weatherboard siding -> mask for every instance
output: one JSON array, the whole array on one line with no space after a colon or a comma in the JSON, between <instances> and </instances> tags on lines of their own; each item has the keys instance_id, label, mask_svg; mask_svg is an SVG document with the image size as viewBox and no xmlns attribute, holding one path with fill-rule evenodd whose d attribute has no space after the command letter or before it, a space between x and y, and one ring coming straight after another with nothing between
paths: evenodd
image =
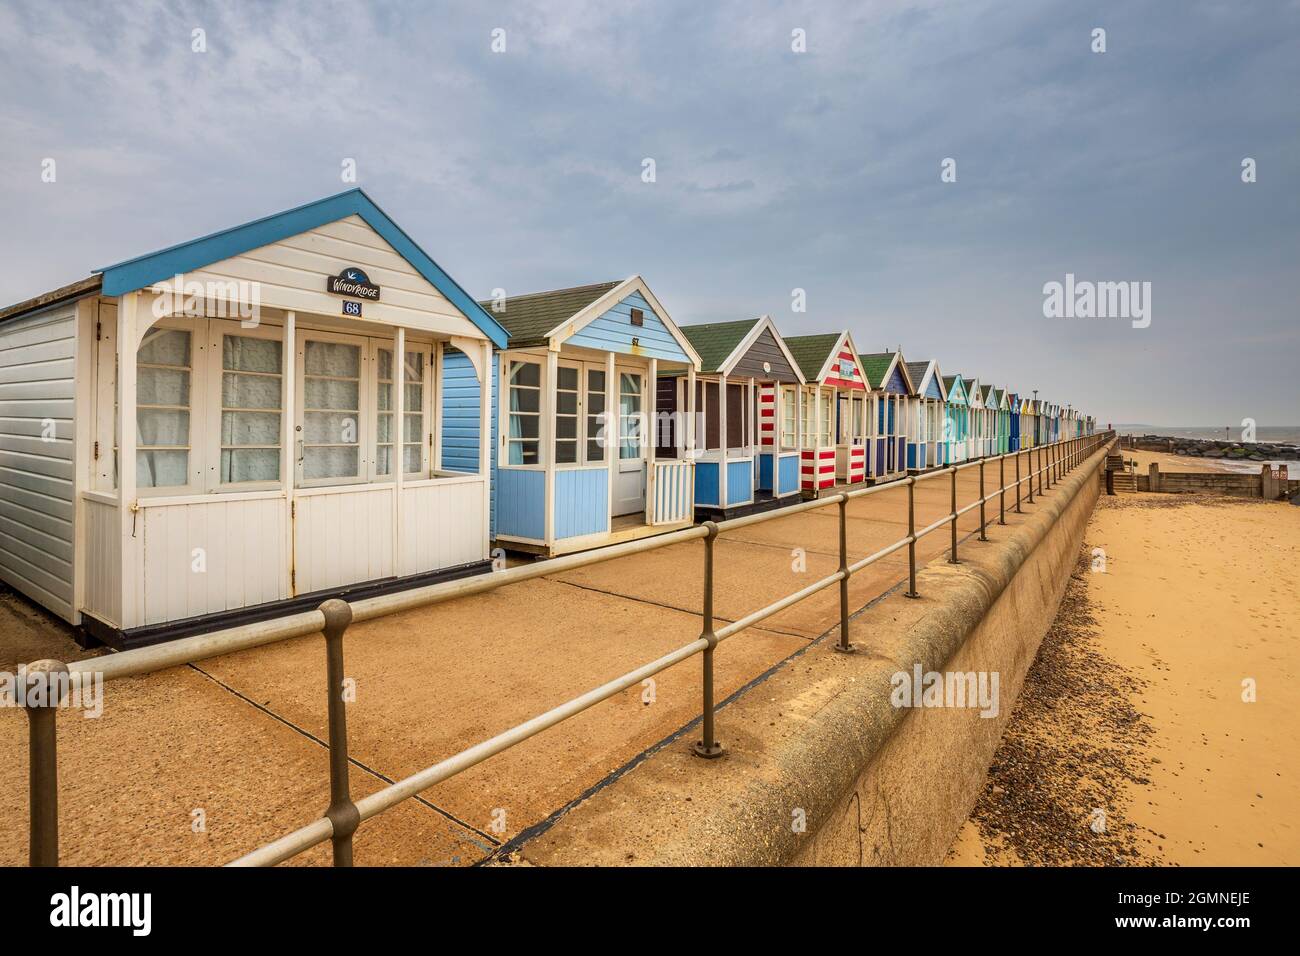
<instances>
[{"instance_id":1,"label":"weatherboard siding","mask_svg":"<svg viewBox=\"0 0 1300 956\"><path fill-rule=\"evenodd\" d=\"M890 393L904 395L908 394L908 389L902 371L901 366L896 366L888 381L883 385L883 390Z\"/></svg>"},{"instance_id":2,"label":"weatherboard siding","mask_svg":"<svg viewBox=\"0 0 1300 956\"><path fill-rule=\"evenodd\" d=\"M738 361L729 375L739 377L751 377L788 383L797 382L798 377L782 351L770 328L765 328ZM764 362L768 365L770 370L763 370Z\"/></svg>"},{"instance_id":3,"label":"weatherboard siding","mask_svg":"<svg viewBox=\"0 0 1300 956\"><path fill-rule=\"evenodd\" d=\"M0 325L0 579L70 622L73 618L74 425L76 305L74 301ZM42 437L52 427L52 441Z\"/></svg>"},{"instance_id":4,"label":"weatherboard siding","mask_svg":"<svg viewBox=\"0 0 1300 956\"><path fill-rule=\"evenodd\" d=\"M542 541L545 536L545 471L538 469L522 469L500 468L496 473L494 484L495 488L496 534Z\"/></svg>"},{"instance_id":5,"label":"weatherboard siding","mask_svg":"<svg viewBox=\"0 0 1300 956\"><path fill-rule=\"evenodd\" d=\"M201 282L257 282L261 306L316 314L342 316L342 297L327 292L327 280L349 266L363 270L370 282L381 287L380 300L363 302L363 321L481 338L483 334L452 302L356 214L185 273L185 279Z\"/></svg>"},{"instance_id":6,"label":"weatherboard siding","mask_svg":"<svg viewBox=\"0 0 1300 956\"><path fill-rule=\"evenodd\" d=\"M608 467L601 466L592 468L569 468L557 470L555 474L554 503L555 511L554 534L557 539L576 537L609 531Z\"/></svg>"},{"instance_id":7,"label":"weatherboard siding","mask_svg":"<svg viewBox=\"0 0 1300 956\"><path fill-rule=\"evenodd\" d=\"M565 345L678 362L690 361L684 351L662 320L639 292L634 292L585 326L566 341ZM644 325L635 327L631 323L631 311L634 307L643 311ZM637 345L633 347L632 339L637 339Z\"/></svg>"},{"instance_id":8,"label":"weatherboard siding","mask_svg":"<svg viewBox=\"0 0 1300 956\"><path fill-rule=\"evenodd\" d=\"M442 468L446 470L476 473L479 469L480 387L474 367L468 356L448 345L444 348L442 376L442 415L441 428ZM497 401L494 375L493 404Z\"/></svg>"}]
</instances>

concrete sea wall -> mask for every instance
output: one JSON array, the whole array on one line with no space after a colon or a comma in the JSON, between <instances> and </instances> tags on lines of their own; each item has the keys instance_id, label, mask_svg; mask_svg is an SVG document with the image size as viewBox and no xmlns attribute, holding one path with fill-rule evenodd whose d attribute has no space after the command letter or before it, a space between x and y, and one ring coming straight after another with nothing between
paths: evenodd
<instances>
[{"instance_id":1,"label":"concrete sea wall","mask_svg":"<svg viewBox=\"0 0 1300 956\"><path fill-rule=\"evenodd\" d=\"M681 736L593 794L523 845L522 857L537 865L926 865L939 863L982 788L985 775L1039 643L1054 618L1100 489L1104 448L1005 527L990 523L988 544L969 539L960 546L958 566L938 560L918 574L919 600L895 592L858 615L849 626L860 651L849 656L832 652L835 631L718 711L718 733L728 752L721 760L704 761L689 754L692 734ZM980 707L895 707L895 674L912 674L917 666L924 672L967 672L997 677L997 716L982 716Z\"/></svg>"}]
</instances>

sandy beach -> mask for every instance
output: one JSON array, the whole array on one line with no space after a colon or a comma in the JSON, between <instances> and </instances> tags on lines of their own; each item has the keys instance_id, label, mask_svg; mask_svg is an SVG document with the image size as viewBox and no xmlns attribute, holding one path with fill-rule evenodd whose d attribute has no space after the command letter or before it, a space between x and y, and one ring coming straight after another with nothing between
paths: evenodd
<instances>
[{"instance_id":1,"label":"sandy beach","mask_svg":"<svg viewBox=\"0 0 1300 956\"><path fill-rule=\"evenodd\" d=\"M1157 463L1162 471L1175 472L1208 473L1258 474L1262 466L1270 463L1239 459L1235 460L1189 457L1143 450L1122 449L1121 453L1126 461L1135 461L1139 472L1145 474L1151 463ZM1274 466L1285 465L1292 476L1300 475L1300 462L1271 462Z\"/></svg>"},{"instance_id":2,"label":"sandy beach","mask_svg":"<svg viewBox=\"0 0 1300 956\"><path fill-rule=\"evenodd\" d=\"M949 865L1087 864L1106 865L1295 865L1300 862L1300 836L1291 811L1300 799L1300 763L1293 737L1300 715L1300 509L1281 504L1225 498L1140 494L1100 499L1055 625L1047 635L974 812L949 853ZM1095 548L1104 551L1105 572L1093 571Z\"/></svg>"}]
</instances>

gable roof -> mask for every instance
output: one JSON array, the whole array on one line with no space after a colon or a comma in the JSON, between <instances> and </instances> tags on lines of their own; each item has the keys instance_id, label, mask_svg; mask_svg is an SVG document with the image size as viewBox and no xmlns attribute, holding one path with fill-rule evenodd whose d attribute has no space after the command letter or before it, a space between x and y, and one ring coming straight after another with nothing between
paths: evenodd
<instances>
[{"instance_id":1,"label":"gable roof","mask_svg":"<svg viewBox=\"0 0 1300 956\"><path fill-rule=\"evenodd\" d=\"M915 384L914 390L915 394L924 394L931 376L936 380L943 401L947 401L947 387L936 360L926 360L928 361L906 363L909 375Z\"/></svg>"},{"instance_id":2,"label":"gable roof","mask_svg":"<svg viewBox=\"0 0 1300 956\"><path fill-rule=\"evenodd\" d=\"M683 326L682 331L695 347L701 358L701 372L719 372L727 360L760 320L748 319L734 321Z\"/></svg>"},{"instance_id":3,"label":"gable roof","mask_svg":"<svg viewBox=\"0 0 1300 956\"><path fill-rule=\"evenodd\" d=\"M807 382L817 382L828 357L839 341L842 333L827 333L786 338L785 342Z\"/></svg>"},{"instance_id":4,"label":"gable roof","mask_svg":"<svg viewBox=\"0 0 1300 956\"><path fill-rule=\"evenodd\" d=\"M514 296L496 303L487 299L480 303L484 308L491 309L497 320L508 332L510 347L524 347L547 344L549 332L599 299L620 284L621 280Z\"/></svg>"},{"instance_id":5,"label":"gable roof","mask_svg":"<svg viewBox=\"0 0 1300 956\"><path fill-rule=\"evenodd\" d=\"M966 402L966 393L965 384L959 373L954 375L943 377L944 388L946 399L956 404ZM960 401L951 395L955 389L960 389L961 393Z\"/></svg>"},{"instance_id":6,"label":"gable roof","mask_svg":"<svg viewBox=\"0 0 1300 956\"><path fill-rule=\"evenodd\" d=\"M558 349L563 342L632 294L639 293L692 364L698 369L700 360L698 353L639 275L634 275L622 280L517 296L503 300L500 311L495 313L509 332L509 347L517 348L543 345Z\"/></svg>"},{"instance_id":7,"label":"gable roof","mask_svg":"<svg viewBox=\"0 0 1300 956\"><path fill-rule=\"evenodd\" d=\"M705 323L681 327L681 331L690 341L701 358L700 371L707 373L730 373L753 344L765 330L770 330L773 339L801 382L807 382L798 364L769 314L757 318L716 323Z\"/></svg>"},{"instance_id":8,"label":"gable roof","mask_svg":"<svg viewBox=\"0 0 1300 956\"><path fill-rule=\"evenodd\" d=\"M504 347L507 335L501 325L477 303L358 187L295 208L95 270L102 275L102 294L115 296L147 287L159 282L253 250L354 215L362 219L404 259L455 306L498 347Z\"/></svg>"},{"instance_id":9,"label":"gable roof","mask_svg":"<svg viewBox=\"0 0 1300 956\"><path fill-rule=\"evenodd\" d=\"M872 387L856 351L850 332L846 329L840 332L791 337L784 339L789 351L796 361L807 383L820 383L824 377L829 377L831 361L845 351L850 354L859 374L863 376L863 385L868 390Z\"/></svg>"},{"instance_id":10,"label":"gable roof","mask_svg":"<svg viewBox=\"0 0 1300 956\"><path fill-rule=\"evenodd\" d=\"M896 366L901 375L908 394L913 395L917 393L916 385L908 369L908 365L899 350L876 353L858 354L859 361L869 381L877 383L876 388L882 390L892 377Z\"/></svg>"}]
</instances>

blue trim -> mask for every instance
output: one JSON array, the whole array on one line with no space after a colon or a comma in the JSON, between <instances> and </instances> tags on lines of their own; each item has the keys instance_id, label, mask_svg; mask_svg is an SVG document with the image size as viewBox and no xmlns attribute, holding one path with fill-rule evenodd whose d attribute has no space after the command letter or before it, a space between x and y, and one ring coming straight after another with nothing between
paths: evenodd
<instances>
[{"instance_id":1,"label":"blue trim","mask_svg":"<svg viewBox=\"0 0 1300 956\"><path fill-rule=\"evenodd\" d=\"M103 275L103 296L115 296L147 287L181 273L186 273L356 214L389 243L393 249L455 305L498 348L504 348L509 340L505 329L476 302L358 187L345 192L184 243L96 270Z\"/></svg>"}]
</instances>

